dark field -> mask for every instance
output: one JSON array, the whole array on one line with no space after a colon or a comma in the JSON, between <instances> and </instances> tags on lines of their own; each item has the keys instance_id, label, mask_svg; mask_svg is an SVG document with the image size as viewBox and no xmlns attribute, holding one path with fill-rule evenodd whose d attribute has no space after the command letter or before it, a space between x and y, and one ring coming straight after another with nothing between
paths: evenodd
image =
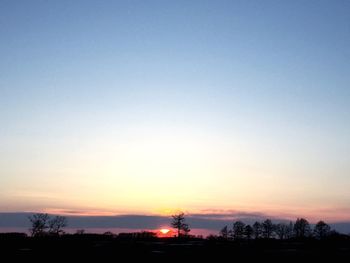
<instances>
[{"instance_id":1,"label":"dark field","mask_svg":"<svg viewBox=\"0 0 350 263\"><path fill-rule=\"evenodd\" d=\"M219 238L213 239L206 239L188 238L184 239L170 238L136 238L125 236L112 236L88 234L76 235L65 235L57 237L40 237L34 238L23 236L19 234L0 234L0 245L2 258L8 259L2 262L12 262L16 260L25 260L46 261L50 259L65 261L69 259L83 260L110 261L140 260L165 261L173 261L192 260L196 262L207 260L213 261L218 260L228 262L239 260L266 260L278 262L292 261L305 259L314 261L325 260L335 262L348 262L350 255L350 238L346 236L339 236L323 240L308 239L300 240L285 240L267 239L234 241L226 241Z\"/></svg>"}]
</instances>

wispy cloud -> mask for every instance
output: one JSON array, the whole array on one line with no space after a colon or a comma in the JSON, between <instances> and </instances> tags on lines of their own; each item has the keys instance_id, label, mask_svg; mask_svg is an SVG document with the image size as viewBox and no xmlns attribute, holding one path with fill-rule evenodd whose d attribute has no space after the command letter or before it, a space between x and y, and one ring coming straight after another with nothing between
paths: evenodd
<instances>
[{"instance_id":1,"label":"wispy cloud","mask_svg":"<svg viewBox=\"0 0 350 263\"><path fill-rule=\"evenodd\" d=\"M205 219L227 220L238 220L248 218L253 218L257 220L265 218L275 218L275 216L272 216L264 213L258 212L249 212L234 210L202 210L202 212L189 214L190 217Z\"/></svg>"}]
</instances>

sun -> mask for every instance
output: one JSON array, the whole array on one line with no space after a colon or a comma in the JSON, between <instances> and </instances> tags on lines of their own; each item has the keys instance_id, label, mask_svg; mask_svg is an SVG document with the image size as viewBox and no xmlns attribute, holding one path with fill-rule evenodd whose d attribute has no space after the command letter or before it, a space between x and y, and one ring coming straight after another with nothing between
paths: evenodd
<instances>
[{"instance_id":1,"label":"sun","mask_svg":"<svg viewBox=\"0 0 350 263\"><path fill-rule=\"evenodd\" d=\"M163 228L159 230L162 234L167 235L165 234L169 233L170 230L166 228Z\"/></svg>"}]
</instances>

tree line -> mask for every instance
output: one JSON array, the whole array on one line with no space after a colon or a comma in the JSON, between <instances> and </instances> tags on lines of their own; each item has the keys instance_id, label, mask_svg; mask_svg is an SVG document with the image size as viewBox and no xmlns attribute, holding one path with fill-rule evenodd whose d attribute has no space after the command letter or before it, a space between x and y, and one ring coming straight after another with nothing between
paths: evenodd
<instances>
[{"instance_id":1,"label":"tree line","mask_svg":"<svg viewBox=\"0 0 350 263\"><path fill-rule=\"evenodd\" d=\"M36 236L57 235L64 234L63 228L67 226L67 221L66 217L60 216L56 216L52 218L47 214L42 213L38 213L33 215L29 217L29 221L31 222L31 228L29 229L31 236Z\"/></svg>"},{"instance_id":2,"label":"tree line","mask_svg":"<svg viewBox=\"0 0 350 263\"><path fill-rule=\"evenodd\" d=\"M319 239L325 238L333 233L336 233L328 224L323 221L317 222L313 228L308 221L304 218L299 218L294 222L284 223L280 223L274 224L271 219L267 219L262 222L256 221L253 225L247 224L239 220L234 221L230 229L226 226L220 230L220 237L224 239L231 240L242 240L259 239L261 238L266 239L277 238L282 240L286 239L297 238L304 238L313 237Z\"/></svg>"},{"instance_id":3,"label":"tree line","mask_svg":"<svg viewBox=\"0 0 350 263\"><path fill-rule=\"evenodd\" d=\"M233 222L231 229L227 226L222 228L219 234L220 238L227 240L239 240L266 239L277 238L281 240L295 238L302 238L313 237L318 239L322 239L335 233L328 224L323 221L319 221L312 227L310 223L304 218L299 218L294 222L274 224L271 219L267 219L261 222L256 221L253 225L247 224L239 220ZM64 234L63 228L67 226L67 221L66 217L60 216L51 217L47 214L38 213L29 217L31 224L31 228L29 229L31 236L36 236L59 235ZM189 236L190 229L189 225L185 222L185 213L180 213L172 216L171 226L177 230L177 237L184 237ZM84 234L83 230L78 230L76 234Z\"/></svg>"},{"instance_id":4,"label":"tree line","mask_svg":"<svg viewBox=\"0 0 350 263\"><path fill-rule=\"evenodd\" d=\"M31 224L31 228L29 230L30 234L34 237L52 235L57 235L64 234L63 228L67 226L67 221L66 217L60 216L56 216L52 218L47 214L43 213L38 213L28 217ZM183 212L172 216L172 220L171 225L173 227L177 230L177 237L181 237L188 236L190 229L189 225L185 221L185 216ZM84 234L84 230L77 230L77 234ZM145 233L147 232L142 232Z\"/></svg>"}]
</instances>

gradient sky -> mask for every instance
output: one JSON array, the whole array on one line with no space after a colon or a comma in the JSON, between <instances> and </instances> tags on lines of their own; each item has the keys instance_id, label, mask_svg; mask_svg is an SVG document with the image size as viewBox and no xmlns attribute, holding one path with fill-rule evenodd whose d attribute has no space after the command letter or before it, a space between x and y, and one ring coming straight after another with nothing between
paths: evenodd
<instances>
[{"instance_id":1,"label":"gradient sky","mask_svg":"<svg viewBox=\"0 0 350 263\"><path fill-rule=\"evenodd\" d=\"M121 213L164 214L179 210L194 212L254 211L282 215L296 215L335 220L350 220L350 1L276 1L31 1L10 1L0 0L0 211L68 211L95 214Z\"/></svg>"}]
</instances>

